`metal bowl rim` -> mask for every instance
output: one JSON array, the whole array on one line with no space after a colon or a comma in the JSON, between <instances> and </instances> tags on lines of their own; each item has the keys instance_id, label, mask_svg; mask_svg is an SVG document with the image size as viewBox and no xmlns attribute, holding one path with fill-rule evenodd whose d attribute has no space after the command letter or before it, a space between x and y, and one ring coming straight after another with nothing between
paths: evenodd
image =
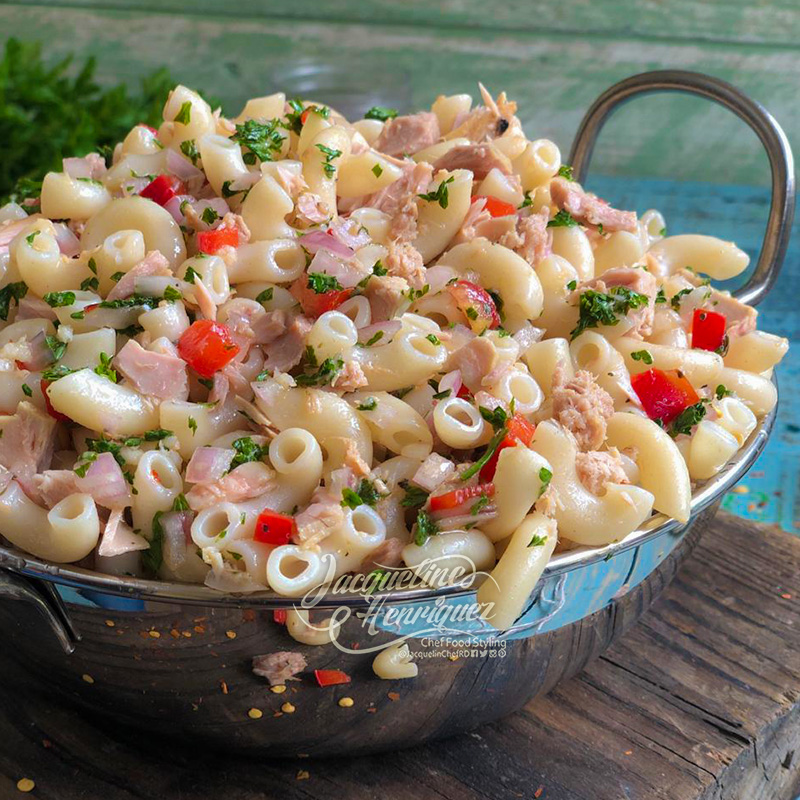
<instances>
[{"instance_id":1,"label":"metal bowl rim","mask_svg":"<svg viewBox=\"0 0 800 800\"><path fill-rule=\"evenodd\" d=\"M247 594L224 593L204 585L116 576L78 567L61 565L39 559L16 548L0 546L0 568L8 568L25 575L76 589L134 598L191 605L215 607L227 606L278 609L296 606L300 599L267 592ZM667 534L680 535L701 511L716 501L743 477L764 449L774 427L778 404L774 407L752 433L742 449L716 476L703 484L693 493L689 520L684 523L659 513L652 515L642 526L618 542L599 547L583 547L561 553L553 557L546 568L543 577L550 577L595 564ZM437 588L421 588L374 593L366 596L362 593L329 593L318 599L317 608L347 607L362 608L371 604L377 597L396 604L432 600L442 597L465 595L475 591L475 582L468 582Z\"/></svg>"}]
</instances>

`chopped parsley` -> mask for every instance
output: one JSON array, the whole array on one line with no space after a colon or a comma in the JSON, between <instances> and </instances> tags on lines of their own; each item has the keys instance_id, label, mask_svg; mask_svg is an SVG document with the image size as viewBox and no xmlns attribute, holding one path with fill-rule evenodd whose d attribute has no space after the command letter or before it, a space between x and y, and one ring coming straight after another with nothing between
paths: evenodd
<instances>
[{"instance_id":1,"label":"chopped parsley","mask_svg":"<svg viewBox=\"0 0 800 800\"><path fill-rule=\"evenodd\" d=\"M562 164L558 171L557 175L564 178L569 181L574 181L573 172L573 167L570 165Z\"/></svg>"},{"instance_id":2,"label":"chopped parsley","mask_svg":"<svg viewBox=\"0 0 800 800\"><path fill-rule=\"evenodd\" d=\"M87 266L90 271L95 275L97 275L97 267L96 262L94 258L90 258L87 263Z\"/></svg>"},{"instance_id":3,"label":"chopped parsley","mask_svg":"<svg viewBox=\"0 0 800 800\"><path fill-rule=\"evenodd\" d=\"M85 477L88 470L92 463L97 459L98 453L90 451L86 451L81 456L73 470L78 477L83 478Z\"/></svg>"},{"instance_id":4,"label":"chopped parsley","mask_svg":"<svg viewBox=\"0 0 800 800\"><path fill-rule=\"evenodd\" d=\"M173 121L186 125L190 124L191 116L192 105L190 101L186 101L181 106Z\"/></svg>"},{"instance_id":5,"label":"chopped parsley","mask_svg":"<svg viewBox=\"0 0 800 800\"><path fill-rule=\"evenodd\" d=\"M357 491L345 486L342 492L342 497L341 506L354 509L363 504L374 507L380 498L380 496L372 482L365 478L360 481Z\"/></svg>"},{"instance_id":6,"label":"chopped parsley","mask_svg":"<svg viewBox=\"0 0 800 800\"><path fill-rule=\"evenodd\" d=\"M474 464L462 472L459 477L464 482L479 472L483 467L492 457L508 433L504 427L497 430L488 444L485 452Z\"/></svg>"},{"instance_id":7,"label":"chopped parsley","mask_svg":"<svg viewBox=\"0 0 800 800\"><path fill-rule=\"evenodd\" d=\"M99 281L97 277L93 276L83 280L80 285L80 289L83 291L92 291L96 292L99 288Z\"/></svg>"},{"instance_id":8,"label":"chopped parsley","mask_svg":"<svg viewBox=\"0 0 800 800\"><path fill-rule=\"evenodd\" d=\"M472 516L476 516L485 508L489 505L490 500L488 496L483 493L476 502L472 505L470 509L470 513Z\"/></svg>"},{"instance_id":9,"label":"chopped parsley","mask_svg":"<svg viewBox=\"0 0 800 800\"><path fill-rule=\"evenodd\" d=\"M577 281L574 279L572 280L566 284L566 288L571 291L576 289L577 285Z\"/></svg>"},{"instance_id":10,"label":"chopped parsley","mask_svg":"<svg viewBox=\"0 0 800 800\"><path fill-rule=\"evenodd\" d=\"M491 297L498 315L501 321L505 321L505 315L503 310L504 306L504 301L498 292L490 289L486 291Z\"/></svg>"},{"instance_id":11,"label":"chopped parsley","mask_svg":"<svg viewBox=\"0 0 800 800\"><path fill-rule=\"evenodd\" d=\"M424 510L420 510L417 515L416 524L416 529L414 537L414 542L419 546L423 546L431 536L439 533L439 527L435 520Z\"/></svg>"},{"instance_id":12,"label":"chopped parsley","mask_svg":"<svg viewBox=\"0 0 800 800\"><path fill-rule=\"evenodd\" d=\"M219 215L215 209L211 206L207 206L203 211L201 215L201 220L206 224L210 226L218 219L219 219Z\"/></svg>"},{"instance_id":13,"label":"chopped parsley","mask_svg":"<svg viewBox=\"0 0 800 800\"><path fill-rule=\"evenodd\" d=\"M194 284L197 278L201 278L202 279L200 275L193 267L189 266L186 271L184 277L184 281L189 283Z\"/></svg>"},{"instance_id":14,"label":"chopped parsley","mask_svg":"<svg viewBox=\"0 0 800 800\"><path fill-rule=\"evenodd\" d=\"M541 484L538 497L541 497L545 493L548 488L553 475L552 471L546 467L542 467L539 471L539 477Z\"/></svg>"},{"instance_id":15,"label":"chopped parsley","mask_svg":"<svg viewBox=\"0 0 800 800\"><path fill-rule=\"evenodd\" d=\"M324 294L333 291L341 291L343 288L336 277L322 273L309 273L307 287L311 289L317 294Z\"/></svg>"},{"instance_id":16,"label":"chopped parsley","mask_svg":"<svg viewBox=\"0 0 800 800\"><path fill-rule=\"evenodd\" d=\"M280 153L285 137L278 130L279 120L271 120L263 123L253 119L248 119L244 123L236 125L236 131L231 138L242 146L248 149L243 155L243 160L246 164L254 165L258 159L262 162L273 161L275 155Z\"/></svg>"},{"instance_id":17,"label":"chopped parsley","mask_svg":"<svg viewBox=\"0 0 800 800\"><path fill-rule=\"evenodd\" d=\"M384 276L388 274L388 270L382 264L381 260L378 260L373 266L372 275L379 276Z\"/></svg>"},{"instance_id":18,"label":"chopped parsley","mask_svg":"<svg viewBox=\"0 0 800 800\"><path fill-rule=\"evenodd\" d=\"M529 544L528 547L537 547L542 546L547 543L548 538L547 536L543 536L539 534L534 535Z\"/></svg>"},{"instance_id":19,"label":"chopped parsley","mask_svg":"<svg viewBox=\"0 0 800 800\"><path fill-rule=\"evenodd\" d=\"M40 230L36 230L31 233L25 237L27 243L31 245L32 245L35 239L41 232Z\"/></svg>"},{"instance_id":20,"label":"chopped parsley","mask_svg":"<svg viewBox=\"0 0 800 800\"><path fill-rule=\"evenodd\" d=\"M434 393L432 397L435 400L440 400L448 398L452 393L452 389L446 389L446 390L439 392Z\"/></svg>"},{"instance_id":21,"label":"chopped parsley","mask_svg":"<svg viewBox=\"0 0 800 800\"><path fill-rule=\"evenodd\" d=\"M667 233L667 229L666 227L662 227L659 232L658 235L662 237L666 237Z\"/></svg>"},{"instance_id":22,"label":"chopped parsley","mask_svg":"<svg viewBox=\"0 0 800 800\"><path fill-rule=\"evenodd\" d=\"M45 337L45 343L52 353L54 361L60 360L63 356L67 346L67 343L62 341L55 336L47 335Z\"/></svg>"},{"instance_id":23,"label":"chopped parsley","mask_svg":"<svg viewBox=\"0 0 800 800\"><path fill-rule=\"evenodd\" d=\"M427 193L418 195L419 198L429 202L438 202L438 203L442 209L447 209L449 204L449 196L448 185L454 181L454 175L444 180L443 180L435 190Z\"/></svg>"},{"instance_id":24,"label":"chopped parsley","mask_svg":"<svg viewBox=\"0 0 800 800\"><path fill-rule=\"evenodd\" d=\"M332 383L344 366L344 361L340 358L327 358L321 363L317 372L310 374L300 375L295 378L297 386L319 386Z\"/></svg>"},{"instance_id":25,"label":"chopped parsley","mask_svg":"<svg viewBox=\"0 0 800 800\"><path fill-rule=\"evenodd\" d=\"M632 360L636 361L640 361L647 365L653 365L653 358L651 354L648 350L644 349L643 350L635 351L631 352L631 356Z\"/></svg>"},{"instance_id":26,"label":"chopped parsley","mask_svg":"<svg viewBox=\"0 0 800 800\"><path fill-rule=\"evenodd\" d=\"M336 168L332 161L342 155L342 151L337 149L333 149L321 144L315 144L316 148L322 152L325 157L322 167L325 174L328 178L332 178L335 174Z\"/></svg>"},{"instance_id":27,"label":"chopped parsley","mask_svg":"<svg viewBox=\"0 0 800 800\"><path fill-rule=\"evenodd\" d=\"M670 300L670 303L673 309L680 310L681 302L681 298L686 295L692 292L692 288L685 288L680 290L677 294L673 295Z\"/></svg>"},{"instance_id":28,"label":"chopped parsley","mask_svg":"<svg viewBox=\"0 0 800 800\"><path fill-rule=\"evenodd\" d=\"M145 295L135 294L128 297L109 301L105 300L99 303L97 307L114 309L123 308L129 308L141 306L151 308L155 308L162 298ZM62 294L73 294L68 292Z\"/></svg>"},{"instance_id":29,"label":"chopped parsley","mask_svg":"<svg viewBox=\"0 0 800 800\"><path fill-rule=\"evenodd\" d=\"M604 235L604 227L602 223L599 223L597 227L597 231L599 235Z\"/></svg>"},{"instance_id":30,"label":"chopped parsley","mask_svg":"<svg viewBox=\"0 0 800 800\"><path fill-rule=\"evenodd\" d=\"M147 550L142 551L141 559L144 569L153 575L157 574L163 563L163 554L164 532L161 522L161 517L164 512L159 511L155 513L152 522L152 537Z\"/></svg>"},{"instance_id":31,"label":"chopped parsley","mask_svg":"<svg viewBox=\"0 0 800 800\"><path fill-rule=\"evenodd\" d=\"M673 421L669 432L671 436L675 437L680 434L689 434L692 428L702 420L706 414L706 408L703 401L697 403L684 409Z\"/></svg>"},{"instance_id":32,"label":"chopped parsley","mask_svg":"<svg viewBox=\"0 0 800 800\"><path fill-rule=\"evenodd\" d=\"M56 365L58 366L51 367L44 370L41 375L42 379L49 382L52 382L72 373L78 371L69 368L64 365Z\"/></svg>"},{"instance_id":33,"label":"chopped parsley","mask_svg":"<svg viewBox=\"0 0 800 800\"><path fill-rule=\"evenodd\" d=\"M441 340L434 334L433 333L426 335L426 339L434 345L437 346L441 345Z\"/></svg>"},{"instance_id":34,"label":"chopped parsley","mask_svg":"<svg viewBox=\"0 0 800 800\"><path fill-rule=\"evenodd\" d=\"M342 491L342 499L341 504L343 507L347 507L354 509L361 505L363 501L359 495L355 491L348 487L345 487Z\"/></svg>"},{"instance_id":35,"label":"chopped parsley","mask_svg":"<svg viewBox=\"0 0 800 800\"><path fill-rule=\"evenodd\" d=\"M430 286L427 284L425 284L422 289L409 288L406 294L407 297L412 303L424 296L430 291Z\"/></svg>"},{"instance_id":36,"label":"chopped parsley","mask_svg":"<svg viewBox=\"0 0 800 800\"><path fill-rule=\"evenodd\" d=\"M655 303L658 304L666 303L667 299L663 288L659 288L655 299Z\"/></svg>"},{"instance_id":37,"label":"chopped parsley","mask_svg":"<svg viewBox=\"0 0 800 800\"><path fill-rule=\"evenodd\" d=\"M548 221L547 226L548 228L555 227L573 227L578 225L578 223L567 210L562 209L558 211L554 218Z\"/></svg>"},{"instance_id":38,"label":"chopped parsley","mask_svg":"<svg viewBox=\"0 0 800 800\"><path fill-rule=\"evenodd\" d=\"M21 388L22 388L23 393L28 397L32 397L33 392L31 388L28 384L24 383L23 383Z\"/></svg>"},{"instance_id":39,"label":"chopped parsley","mask_svg":"<svg viewBox=\"0 0 800 800\"><path fill-rule=\"evenodd\" d=\"M616 286L611 288L608 294L590 290L581 293L579 301L579 321L577 325L571 332L571 338L574 339L588 328L594 328L601 324L611 326L617 325L620 317L624 316L631 310L647 305L649 301L646 295L637 293L626 287Z\"/></svg>"},{"instance_id":40,"label":"chopped parsley","mask_svg":"<svg viewBox=\"0 0 800 800\"><path fill-rule=\"evenodd\" d=\"M518 206L518 210L521 209L532 206L533 205L533 201L531 197L530 191L525 192L523 202Z\"/></svg>"},{"instance_id":41,"label":"chopped parsley","mask_svg":"<svg viewBox=\"0 0 800 800\"><path fill-rule=\"evenodd\" d=\"M377 398L373 397L368 397L365 401L361 403L357 406L357 410L362 411L374 411L378 404Z\"/></svg>"},{"instance_id":42,"label":"chopped parsley","mask_svg":"<svg viewBox=\"0 0 800 800\"><path fill-rule=\"evenodd\" d=\"M429 493L423 489L419 487L411 485L408 480L401 480L398 485L404 490L405 494L401 502L401 506L409 508L413 508L423 506L427 501Z\"/></svg>"},{"instance_id":43,"label":"chopped parsley","mask_svg":"<svg viewBox=\"0 0 800 800\"><path fill-rule=\"evenodd\" d=\"M183 299L181 292L175 287L171 285L167 285L165 288L163 298L170 302L174 302Z\"/></svg>"},{"instance_id":44,"label":"chopped parsley","mask_svg":"<svg viewBox=\"0 0 800 800\"><path fill-rule=\"evenodd\" d=\"M125 274L125 272L121 271L117 271L119 272L116 272L110 276L111 280L116 283L117 282L123 278Z\"/></svg>"},{"instance_id":45,"label":"chopped parsley","mask_svg":"<svg viewBox=\"0 0 800 800\"><path fill-rule=\"evenodd\" d=\"M716 399L720 400L727 396L734 394L722 384L718 384L716 388L715 393Z\"/></svg>"},{"instance_id":46,"label":"chopped parsley","mask_svg":"<svg viewBox=\"0 0 800 800\"><path fill-rule=\"evenodd\" d=\"M199 383L210 391L213 389L214 382L212 379L198 378L198 383Z\"/></svg>"},{"instance_id":47,"label":"chopped parsley","mask_svg":"<svg viewBox=\"0 0 800 800\"><path fill-rule=\"evenodd\" d=\"M381 106L374 106L365 113L364 118L367 119L371 119L381 121L386 121L394 118L398 116L398 111L392 108Z\"/></svg>"},{"instance_id":48,"label":"chopped parsley","mask_svg":"<svg viewBox=\"0 0 800 800\"><path fill-rule=\"evenodd\" d=\"M100 358L100 364L94 368L94 372L100 376L108 379L113 383L117 383L117 374L115 370L111 368L111 356L101 351L99 358Z\"/></svg>"},{"instance_id":49,"label":"chopped parsley","mask_svg":"<svg viewBox=\"0 0 800 800\"><path fill-rule=\"evenodd\" d=\"M187 422L188 428L192 431L192 435L195 436L198 428L197 422L195 418L189 415Z\"/></svg>"},{"instance_id":50,"label":"chopped parsley","mask_svg":"<svg viewBox=\"0 0 800 800\"><path fill-rule=\"evenodd\" d=\"M235 450L235 454L231 462L229 469L233 469L239 465L251 462L261 462L268 451L268 446L262 446L253 441L252 437L242 437L233 441L231 447Z\"/></svg>"},{"instance_id":51,"label":"chopped parsley","mask_svg":"<svg viewBox=\"0 0 800 800\"><path fill-rule=\"evenodd\" d=\"M383 168L379 165L381 164L376 163L371 169L372 173L374 174L376 178L379 178L383 173Z\"/></svg>"},{"instance_id":52,"label":"chopped parsley","mask_svg":"<svg viewBox=\"0 0 800 800\"><path fill-rule=\"evenodd\" d=\"M49 292L44 295L43 299L49 306L54 308L65 307L75 304L76 296L73 291L64 291L62 292Z\"/></svg>"},{"instance_id":53,"label":"chopped parsley","mask_svg":"<svg viewBox=\"0 0 800 800\"><path fill-rule=\"evenodd\" d=\"M181 142L180 147L181 152L190 160L192 164L196 166L199 159L199 154L195 139L188 139Z\"/></svg>"},{"instance_id":54,"label":"chopped parsley","mask_svg":"<svg viewBox=\"0 0 800 800\"><path fill-rule=\"evenodd\" d=\"M471 320L475 321L478 317L478 312L474 307L470 306L465 311L466 316Z\"/></svg>"},{"instance_id":55,"label":"chopped parsley","mask_svg":"<svg viewBox=\"0 0 800 800\"><path fill-rule=\"evenodd\" d=\"M384 334L384 330L378 330L370 339L365 342L364 346L369 347L375 344L383 338Z\"/></svg>"},{"instance_id":56,"label":"chopped parsley","mask_svg":"<svg viewBox=\"0 0 800 800\"><path fill-rule=\"evenodd\" d=\"M17 306L20 300L26 296L28 289L27 285L23 281L9 283L0 290L0 319L6 322L10 310L10 306L12 299Z\"/></svg>"},{"instance_id":57,"label":"chopped parsley","mask_svg":"<svg viewBox=\"0 0 800 800\"><path fill-rule=\"evenodd\" d=\"M270 287L260 292L256 297L256 301L260 303L264 303L269 302L273 300L274 292L274 287Z\"/></svg>"},{"instance_id":58,"label":"chopped parsley","mask_svg":"<svg viewBox=\"0 0 800 800\"><path fill-rule=\"evenodd\" d=\"M314 348L310 345L306 345L304 353L304 358L307 363L308 367L314 368L318 367L318 360Z\"/></svg>"},{"instance_id":59,"label":"chopped parsley","mask_svg":"<svg viewBox=\"0 0 800 800\"><path fill-rule=\"evenodd\" d=\"M185 496L183 493L180 493L173 502L172 507L172 511L179 512L188 511L190 508Z\"/></svg>"}]
</instances>

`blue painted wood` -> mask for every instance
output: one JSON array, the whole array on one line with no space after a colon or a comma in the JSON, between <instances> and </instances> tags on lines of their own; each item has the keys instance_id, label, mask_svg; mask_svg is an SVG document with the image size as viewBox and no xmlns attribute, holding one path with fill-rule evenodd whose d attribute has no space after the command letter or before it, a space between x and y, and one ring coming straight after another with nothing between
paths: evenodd
<instances>
[{"instance_id":1,"label":"blue painted wood","mask_svg":"<svg viewBox=\"0 0 800 800\"><path fill-rule=\"evenodd\" d=\"M729 493L722 504L727 510L752 520L779 524L786 530L800 535L800 490L797 465L800 461L800 394L792 388L800 385L800 225L796 222L792 241L777 287L759 308L759 328L790 338L791 347L778 372L780 399L778 417L772 439L762 455L740 485L747 493ZM655 207L665 215L669 233L702 233L733 240L750 255L752 265L757 260L769 209L769 190L760 187L711 184L687 181L644 180L596 175L589 178L586 186L619 207L642 211ZM744 281L742 277L724 284L724 288L734 289Z\"/></svg>"}]
</instances>

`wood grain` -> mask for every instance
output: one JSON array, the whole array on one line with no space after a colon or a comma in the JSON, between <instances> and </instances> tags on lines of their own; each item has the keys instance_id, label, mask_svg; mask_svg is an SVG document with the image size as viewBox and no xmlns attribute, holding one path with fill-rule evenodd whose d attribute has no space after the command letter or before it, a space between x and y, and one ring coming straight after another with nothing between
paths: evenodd
<instances>
[{"instance_id":1,"label":"wood grain","mask_svg":"<svg viewBox=\"0 0 800 800\"><path fill-rule=\"evenodd\" d=\"M591 19L581 16L586 5L610 13L614 3L575 0L549 5L571 19L581 18L576 34L514 24L482 30L449 24L448 15L468 6L477 14L478 2L433 6L443 10L436 26L424 22L421 2L411 3L409 16L387 18L388 11L361 18L368 4L351 4L354 10L334 20L338 5L256 3L245 0L232 18L220 5L164 3L148 0L131 11L112 1L79 8L51 3L1 4L0 21L4 35L45 40L53 58L75 52L96 55L103 82L132 81L166 63L176 79L222 98L227 110L236 113L246 98L279 89L324 100L355 116L377 102L411 110L429 104L439 92L475 92L478 79L495 91L505 88L520 104L520 115L531 138L552 137L566 153L580 118L593 99L610 84L634 73L654 68L679 67L707 72L725 78L763 102L786 128L791 139L800 137L800 108L796 102L800 65L795 46L776 41L767 49L761 44L708 44L693 38L640 39L627 33L596 35ZM720 184L766 184L766 160L754 135L728 113L701 100L662 96L642 99L622 110L609 124L597 152L597 172L642 177L688 178ZM721 22L723 5L697 4L690 18L698 26L706 14ZM650 0L672 16L671 26L653 23L653 28L671 31L682 17L670 4ZM796 29L799 11L787 3L786 34ZM756 7L767 16L776 4ZM744 0L732 4L746 16ZM631 24L641 16L630 14Z\"/></svg>"},{"instance_id":2,"label":"wood grain","mask_svg":"<svg viewBox=\"0 0 800 800\"><path fill-rule=\"evenodd\" d=\"M721 514L667 593L623 639L578 676L504 721L428 747L357 759L250 762L210 752L189 753L176 742L131 741L121 730L104 730L69 711L11 697L0 689L0 798L13 797L17 779L28 776L36 782L35 796L44 800L148 800L157 798L251 800L274 797L363 800L443 800L504 800L510 798L561 800L792 800L800 786L800 604L800 539L778 530Z\"/></svg>"}]
</instances>

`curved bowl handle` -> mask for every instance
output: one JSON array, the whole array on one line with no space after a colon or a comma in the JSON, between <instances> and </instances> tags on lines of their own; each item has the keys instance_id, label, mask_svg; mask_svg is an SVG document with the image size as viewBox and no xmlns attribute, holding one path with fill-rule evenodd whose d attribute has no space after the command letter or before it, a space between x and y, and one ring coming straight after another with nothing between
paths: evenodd
<instances>
[{"instance_id":1,"label":"curved bowl handle","mask_svg":"<svg viewBox=\"0 0 800 800\"><path fill-rule=\"evenodd\" d=\"M756 305L768 294L776 280L784 260L791 232L795 203L795 186L793 157L790 145L782 129L765 108L725 81L699 73L676 70L664 70L643 73L632 76L612 86L595 101L582 120L573 143L570 158L576 179L580 182L584 181L598 135L608 118L618 107L637 96L662 91L687 93L711 100L732 111L756 133L768 153L772 178L772 193L769 217L759 259L755 271L745 285L733 294L736 298L747 304Z\"/></svg>"},{"instance_id":2,"label":"curved bowl handle","mask_svg":"<svg viewBox=\"0 0 800 800\"><path fill-rule=\"evenodd\" d=\"M80 640L80 636L74 627L55 587L48 582L37 579L28 578L10 570L0 568L0 598L6 597L31 603L42 615L52 630L63 650L68 654L74 653L76 642Z\"/></svg>"}]
</instances>

